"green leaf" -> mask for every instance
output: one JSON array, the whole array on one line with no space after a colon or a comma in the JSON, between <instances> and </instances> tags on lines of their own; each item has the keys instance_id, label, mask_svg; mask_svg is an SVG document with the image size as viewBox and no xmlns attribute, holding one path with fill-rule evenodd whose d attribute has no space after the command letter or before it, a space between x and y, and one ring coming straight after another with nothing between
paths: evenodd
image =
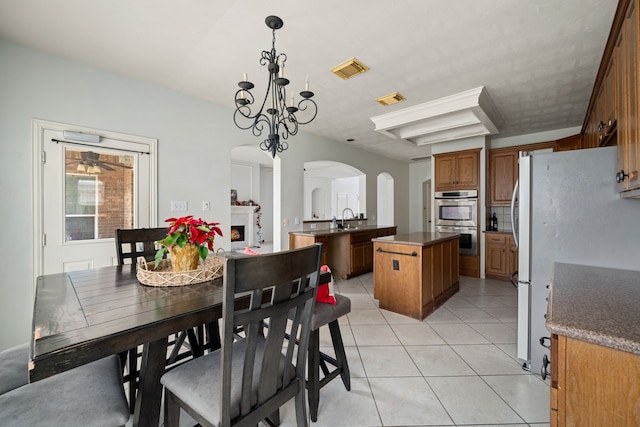
<instances>
[{"instance_id":1,"label":"green leaf","mask_svg":"<svg viewBox=\"0 0 640 427\"><path fill-rule=\"evenodd\" d=\"M165 248L164 246L157 250L157 251L155 255L155 268L157 268L160 262L163 258L166 252L166 246Z\"/></svg>"},{"instance_id":2,"label":"green leaf","mask_svg":"<svg viewBox=\"0 0 640 427\"><path fill-rule=\"evenodd\" d=\"M206 260L206 259L208 255L208 248L205 246L199 246L199 254L201 258L203 261Z\"/></svg>"}]
</instances>

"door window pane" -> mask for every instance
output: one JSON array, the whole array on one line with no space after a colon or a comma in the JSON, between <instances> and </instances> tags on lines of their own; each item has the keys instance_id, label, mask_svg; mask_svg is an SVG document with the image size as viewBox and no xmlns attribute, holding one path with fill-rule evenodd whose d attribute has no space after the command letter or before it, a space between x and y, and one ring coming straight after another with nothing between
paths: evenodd
<instances>
[{"instance_id":1,"label":"door window pane","mask_svg":"<svg viewBox=\"0 0 640 427\"><path fill-rule=\"evenodd\" d=\"M135 164L133 155L116 155L103 152L82 150L68 147L65 150L65 231L66 241L86 240L114 238L116 228L133 228L134 168Z\"/></svg>"}]
</instances>

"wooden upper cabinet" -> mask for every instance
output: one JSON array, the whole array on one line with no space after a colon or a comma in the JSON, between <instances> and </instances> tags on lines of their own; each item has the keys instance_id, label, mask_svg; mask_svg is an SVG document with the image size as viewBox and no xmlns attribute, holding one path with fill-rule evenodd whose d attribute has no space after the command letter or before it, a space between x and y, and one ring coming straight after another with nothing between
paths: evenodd
<instances>
[{"instance_id":1,"label":"wooden upper cabinet","mask_svg":"<svg viewBox=\"0 0 640 427\"><path fill-rule=\"evenodd\" d=\"M583 148L583 137L580 133L576 135L571 136L558 140L556 140L555 144L554 151L564 151L575 150Z\"/></svg>"},{"instance_id":2,"label":"wooden upper cabinet","mask_svg":"<svg viewBox=\"0 0 640 427\"><path fill-rule=\"evenodd\" d=\"M638 0L620 0L604 52L588 110L583 126L583 148L606 145L618 145L618 161L617 170L612 172L612 179L616 179L619 191L623 197L640 197L640 128L640 75L640 56L638 52L640 48L640 21L638 9Z\"/></svg>"},{"instance_id":3,"label":"wooden upper cabinet","mask_svg":"<svg viewBox=\"0 0 640 427\"><path fill-rule=\"evenodd\" d=\"M435 161L435 191L460 190L479 190L479 155L480 149L468 150L434 155Z\"/></svg>"},{"instance_id":4,"label":"wooden upper cabinet","mask_svg":"<svg viewBox=\"0 0 640 427\"><path fill-rule=\"evenodd\" d=\"M638 139L640 135L639 129L640 111L638 104L640 97L638 93L639 88L638 75L639 70L638 39L640 25L638 12L637 1L633 0L629 4L614 53L618 60L617 85L617 92L619 97L616 103L619 110L619 116L617 130L618 158L618 169L615 173L619 191L624 192L635 189L634 195L638 195L640 188L640 178L638 171L640 156Z\"/></svg>"},{"instance_id":5,"label":"wooden upper cabinet","mask_svg":"<svg viewBox=\"0 0 640 427\"><path fill-rule=\"evenodd\" d=\"M489 166L490 176L489 178L490 206L506 206L510 205L515 183L518 178L518 159L519 151L514 149L504 150L491 150L489 154Z\"/></svg>"}]
</instances>

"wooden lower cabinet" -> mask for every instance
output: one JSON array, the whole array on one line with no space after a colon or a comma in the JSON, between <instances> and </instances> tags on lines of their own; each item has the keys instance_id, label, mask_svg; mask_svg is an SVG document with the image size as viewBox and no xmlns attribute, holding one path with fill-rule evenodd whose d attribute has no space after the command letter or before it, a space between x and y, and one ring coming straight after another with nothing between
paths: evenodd
<instances>
[{"instance_id":1,"label":"wooden lower cabinet","mask_svg":"<svg viewBox=\"0 0 640 427\"><path fill-rule=\"evenodd\" d=\"M480 277L480 257L471 255L459 255L459 262L460 274L463 275L473 277Z\"/></svg>"},{"instance_id":2,"label":"wooden lower cabinet","mask_svg":"<svg viewBox=\"0 0 640 427\"><path fill-rule=\"evenodd\" d=\"M552 426L610 426L623 427L640 425L640 356L634 354L560 335L553 334L551 342L551 413L550 421Z\"/></svg>"},{"instance_id":3,"label":"wooden lower cabinet","mask_svg":"<svg viewBox=\"0 0 640 427\"><path fill-rule=\"evenodd\" d=\"M499 233L485 233L485 273L486 277L501 280L510 280L512 273L518 270L518 251L512 235Z\"/></svg>"}]
</instances>

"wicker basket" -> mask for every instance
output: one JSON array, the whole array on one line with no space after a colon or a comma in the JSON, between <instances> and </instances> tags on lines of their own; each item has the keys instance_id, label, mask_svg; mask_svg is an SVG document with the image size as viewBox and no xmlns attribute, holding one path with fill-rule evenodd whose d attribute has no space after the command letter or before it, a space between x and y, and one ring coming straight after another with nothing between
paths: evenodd
<instances>
[{"instance_id":1,"label":"wicker basket","mask_svg":"<svg viewBox=\"0 0 640 427\"><path fill-rule=\"evenodd\" d=\"M137 278L141 284L150 286L163 287L188 285L210 281L222 276L224 263L224 257L218 256L209 256L204 261L199 264L197 269L173 273L170 260L166 259L161 260L157 268L154 267L154 263L148 263L142 257L138 263Z\"/></svg>"}]
</instances>

